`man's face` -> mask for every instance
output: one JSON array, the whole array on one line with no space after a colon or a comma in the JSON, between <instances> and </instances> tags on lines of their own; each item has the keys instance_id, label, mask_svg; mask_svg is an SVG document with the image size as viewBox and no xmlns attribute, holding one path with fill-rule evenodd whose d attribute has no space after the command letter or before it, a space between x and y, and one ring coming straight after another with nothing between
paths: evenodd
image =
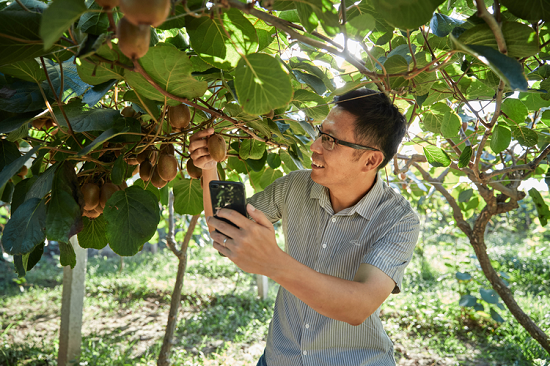
<instances>
[{"instance_id":1,"label":"man's face","mask_svg":"<svg viewBox=\"0 0 550 366\"><path fill-rule=\"evenodd\" d=\"M359 178L359 174L364 163L364 159L355 157L356 150L350 147L340 145L336 144L333 150L329 151L322 146L321 138L319 138L311 145L312 157L312 168L311 177L313 181L330 189L335 188L341 190L361 183ZM356 139L354 131L356 117L339 107L334 107L323 122L321 126L322 132L329 134L337 139L349 142L360 144ZM369 154L369 150L362 153Z\"/></svg>"}]
</instances>

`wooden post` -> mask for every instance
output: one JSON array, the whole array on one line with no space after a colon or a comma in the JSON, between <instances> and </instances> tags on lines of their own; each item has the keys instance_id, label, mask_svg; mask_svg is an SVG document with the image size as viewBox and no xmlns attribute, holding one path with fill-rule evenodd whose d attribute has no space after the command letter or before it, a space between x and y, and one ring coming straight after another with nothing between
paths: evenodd
<instances>
[{"instance_id":1,"label":"wooden post","mask_svg":"<svg viewBox=\"0 0 550 366\"><path fill-rule=\"evenodd\" d=\"M61 318L58 359L58 366L67 366L72 364L78 359L81 349L81 341L82 315L85 290L85 282L87 258L88 255L87 250L79 246L76 234L69 240L76 254L76 265L72 270L70 266L65 266L63 270L63 290L62 295Z\"/></svg>"},{"instance_id":2,"label":"wooden post","mask_svg":"<svg viewBox=\"0 0 550 366\"><path fill-rule=\"evenodd\" d=\"M257 274L256 276L256 280L258 289L258 296L263 300L267 300L268 296L268 277L261 275Z\"/></svg>"}]
</instances>

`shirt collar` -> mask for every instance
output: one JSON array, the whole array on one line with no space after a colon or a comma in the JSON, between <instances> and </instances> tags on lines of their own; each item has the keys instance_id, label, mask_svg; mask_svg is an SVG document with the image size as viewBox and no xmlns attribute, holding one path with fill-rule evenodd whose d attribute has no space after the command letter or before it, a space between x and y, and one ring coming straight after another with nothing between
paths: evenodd
<instances>
[{"instance_id":1,"label":"shirt collar","mask_svg":"<svg viewBox=\"0 0 550 366\"><path fill-rule=\"evenodd\" d=\"M363 196L359 202L354 205L339 212L338 215L346 216L350 216L356 213L360 215L366 219L370 219L378 206L384 190L384 182L377 174L375 182L371 189ZM313 181L313 185L310 192L310 198L317 199L319 200L319 205L324 208L328 213L334 214L330 200L329 189Z\"/></svg>"}]
</instances>

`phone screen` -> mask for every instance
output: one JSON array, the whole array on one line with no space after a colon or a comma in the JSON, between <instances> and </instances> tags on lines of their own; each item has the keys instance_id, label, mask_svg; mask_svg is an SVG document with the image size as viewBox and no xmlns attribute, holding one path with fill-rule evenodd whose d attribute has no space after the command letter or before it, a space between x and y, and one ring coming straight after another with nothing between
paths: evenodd
<instances>
[{"instance_id":1,"label":"phone screen","mask_svg":"<svg viewBox=\"0 0 550 366\"><path fill-rule=\"evenodd\" d=\"M246 205L245 188L243 184L239 182L227 181L211 181L209 185L213 210L214 214L221 208L226 208L234 210L246 217ZM214 216L235 226L236 225L225 219Z\"/></svg>"}]
</instances>

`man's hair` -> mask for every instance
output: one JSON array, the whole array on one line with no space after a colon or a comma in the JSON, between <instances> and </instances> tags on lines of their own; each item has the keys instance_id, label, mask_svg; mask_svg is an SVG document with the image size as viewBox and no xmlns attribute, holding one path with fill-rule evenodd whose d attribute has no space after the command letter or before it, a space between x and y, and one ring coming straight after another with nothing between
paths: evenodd
<instances>
[{"instance_id":1,"label":"man's hair","mask_svg":"<svg viewBox=\"0 0 550 366\"><path fill-rule=\"evenodd\" d=\"M384 93L369 89L364 88L351 91L336 97L334 100L337 106L357 117L356 118L355 125L355 132L358 143L372 146L381 150L385 157L378 169L383 168L394 156L407 130L407 123L405 117L400 113L398 109ZM362 154L364 150L356 151L357 156Z\"/></svg>"}]
</instances>

